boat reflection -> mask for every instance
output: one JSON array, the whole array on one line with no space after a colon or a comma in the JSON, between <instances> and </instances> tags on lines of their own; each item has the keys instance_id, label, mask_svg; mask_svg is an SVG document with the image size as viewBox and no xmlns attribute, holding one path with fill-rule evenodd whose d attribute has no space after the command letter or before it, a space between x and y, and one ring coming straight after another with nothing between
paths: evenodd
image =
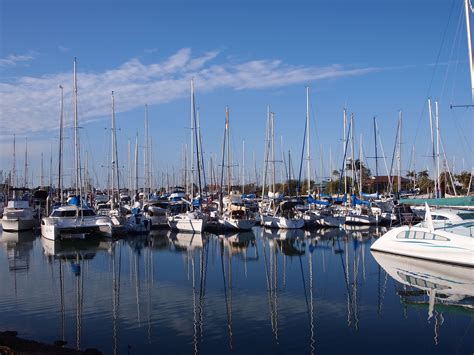
<instances>
[{"instance_id":1,"label":"boat reflection","mask_svg":"<svg viewBox=\"0 0 474 355\"><path fill-rule=\"evenodd\" d=\"M471 268L417 259L372 251L373 256L377 262L387 273L394 280L403 285L403 288L398 288L397 293L402 301L406 306L415 305L423 305L428 307L428 322L433 318L435 322L434 329L434 340L437 345L438 339L439 331L444 319L442 314L444 310L449 311L457 310L474 311L474 273Z\"/></svg>"},{"instance_id":2,"label":"boat reflection","mask_svg":"<svg viewBox=\"0 0 474 355\"><path fill-rule=\"evenodd\" d=\"M15 232L3 231L0 237L0 244L4 245L7 255L9 267L9 271L15 273L28 271L30 263L30 253L33 248L33 244L35 237L33 230L27 231Z\"/></svg>"},{"instance_id":3,"label":"boat reflection","mask_svg":"<svg viewBox=\"0 0 474 355\"><path fill-rule=\"evenodd\" d=\"M229 256L239 256L242 260L247 261L253 260L254 261L258 260L258 250L255 235L253 231L247 231L243 232L229 233L217 235L222 240L224 247L228 250ZM252 251L251 253L248 251Z\"/></svg>"},{"instance_id":4,"label":"boat reflection","mask_svg":"<svg viewBox=\"0 0 474 355\"><path fill-rule=\"evenodd\" d=\"M205 243L206 238L202 234L198 233L183 233L172 231L168 237L170 241L173 246L175 251L179 252L186 251L191 251L195 249L202 249Z\"/></svg>"}]
</instances>

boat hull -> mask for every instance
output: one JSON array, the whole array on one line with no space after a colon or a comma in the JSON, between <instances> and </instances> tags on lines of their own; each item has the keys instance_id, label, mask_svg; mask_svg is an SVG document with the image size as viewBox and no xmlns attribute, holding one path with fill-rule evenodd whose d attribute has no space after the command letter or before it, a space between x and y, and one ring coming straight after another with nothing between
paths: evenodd
<instances>
[{"instance_id":1,"label":"boat hull","mask_svg":"<svg viewBox=\"0 0 474 355\"><path fill-rule=\"evenodd\" d=\"M438 230L430 231L425 228L402 226L391 230L386 233L371 245L371 250L421 259L470 267L474 267L474 241L472 237L459 235L443 230Z\"/></svg>"},{"instance_id":2,"label":"boat hull","mask_svg":"<svg viewBox=\"0 0 474 355\"><path fill-rule=\"evenodd\" d=\"M202 233L205 227L205 223L203 219L196 219L178 218L170 217L168 220L168 224L171 229L177 231L195 233Z\"/></svg>"},{"instance_id":3,"label":"boat hull","mask_svg":"<svg viewBox=\"0 0 474 355\"><path fill-rule=\"evenodd\" d=\"M262 215L261 220L262 218L263 225L268 228L291 229L298 229L303 228L305 223L304 219L298 219L300 218L294 219L289 218L274 216L270 216Z\"/></svg>"},{"instance_id":4,"label":"boat hull","mask_svg":"<svg viewBox=\"0 0 474 355\"><path fill-rule=\"evenodd\" d=\"M219 227L223 229L230 230L238 230L247 231L252 229L255 224L255 220L247 219L219 219Z\"/></svg>"},{"instance_id":5,"label":"boat hull","mask_svg":"<svg viewBox=\"0 0 474 355\"><path fill-rule=\"evenodd\" d=\"M35 219L2 219L2 229L6 231L22 231L34 229L36 226L38 221Z\"/></svg>"}]
</instances>

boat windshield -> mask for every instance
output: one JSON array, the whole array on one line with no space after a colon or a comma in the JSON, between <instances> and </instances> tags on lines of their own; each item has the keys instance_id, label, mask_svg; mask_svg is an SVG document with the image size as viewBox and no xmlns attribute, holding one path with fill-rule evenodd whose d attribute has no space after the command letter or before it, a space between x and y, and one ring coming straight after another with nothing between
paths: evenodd
<instances>
[{"instance_id":1,"label":"boat windshield","mask_svg":"<svg viewBox=\"0 0 474 355\"><path fill-rule=\"evenodd\" d=\"M470 219L474 220L474 212L469 212L467 213L459 213L458 215L461 219L466 220L472 220Z\"/></svg>"},{"instance_id":2,"label":"boat windshield","mask_svg":"<svg viewBox=\"0 0 474 355\"><path fill-rule=\"evenodd\" d=\"M76 215L76 210L54 210L51 215L51 217L75 217Z\"/></svg>"},{"instance_id":3,"label":"boat windshield","mask_svg":"<svg viewBox=\"0 0 474 355\"><path fill-rule=\"evenodd\" d=\"M82 211L82 215L85 216L94 216L96 215L94 211L89 209L85 209Z\"/></svg>"}]
</instances>

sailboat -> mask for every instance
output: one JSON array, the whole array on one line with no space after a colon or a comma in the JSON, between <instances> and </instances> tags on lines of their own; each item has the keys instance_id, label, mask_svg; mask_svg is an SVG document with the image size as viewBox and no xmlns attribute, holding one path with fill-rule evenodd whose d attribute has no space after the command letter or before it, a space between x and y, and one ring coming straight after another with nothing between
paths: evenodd
<instances>
[{"instance_id":1,"label":"sailboat","mask_svg":"<svg viewBox=\"0 0 474 355\"><path fill-rule=\"evenodd\" d=\"M171 229L185 232L202 233L206 225L207 220L207 216L203 214L200 208L200 200L202 196L201 177L201 166L200 147L197 130L194 87L194 81L192 78L191 83L191 127L193 127L191 136L195 143L196 147L196 157L198 172L198 189L199 187L198 207L195 207L192 202L181 199L189 204L190 211L184 213L180 213L168 217L168 223Z\"/></svg>"},{"instance_id":2,"label":"sailboat","mask_svg":"<svg viewBox=\"0 0 474 355\"><path fill-rule=\"evenodd\" d=\"M88 236L96 234L111 237L112 235L112 222L109 216L97 216L93 209L86 205L83 198L82 183L80 164L79 133L78 119L76 57L74 63L74 132L75 152L74 156L75 170L75 196L69 200L69 205L60 206L52 210L50 216L42 218L41 223L41 233L46 239L55 240L63 238L78 238L82 239Z\"/></svg>"}]
</instances>

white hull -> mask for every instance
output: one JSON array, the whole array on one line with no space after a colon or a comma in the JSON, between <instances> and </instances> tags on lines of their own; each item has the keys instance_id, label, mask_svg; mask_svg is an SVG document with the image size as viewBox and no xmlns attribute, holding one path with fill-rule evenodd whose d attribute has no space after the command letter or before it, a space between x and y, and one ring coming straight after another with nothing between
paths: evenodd
<instances>
[{"instance_id":1,"label":"white hull","mask_svg":"<svg viewBox=\"0 0 474 355\"><path fill-rule=\"evenodd\" d=\"M87 235L94 234L107 237L112 237L112 222L101 222L93 219L89 221L85 218L83 222L80 219L76 220L75 218L69 219L64 219L55 221L53 217L46 217L42 219L41 226L41 235L45 238L50 240L69 239L84 239Z\"/></svg>"},{"instance_id":2,"label":"white hull","mask_svg":"<svg viewBox=\"0 0 474 355\"><path fill-rule=\"evenodd\" d=\"M345 222L346 224L367 225L374 225L378 223L379 223L379 219L376 217L378 216L361 215L350 214L345 217Z\"/></svg>"},{"instance_id":3,"label":"white hull","mask_svg":"<svg viewBox=\"0 0 474 355\"><path fill-rule=\"evenodd\" d=\"M300 218L291 219L289 218L274 216L262 215L261 218L262 218L263 226L270 228L289 229L299 229L304 227L304 219Z\"/></svg>"},{"instance_id":4,"label":"white hull","mask_svg":"<svg viewBox=\"0 0 474 355\"><path fill-rule=\"evenodd\" d=\"M2 229L6 231L19 231L30 230L34 229L37 224L38 221L35 219L2 219Z\"/></svg>"},{"instance_id":5,"label":"white hull","mask_svg":"<svg viewBox=\"0 0 474 355\"><path fill-rule=\"evenodd\" d=\"M201 218L190 218L186 214L180 215L172 216L168 218L168 224L171 229L179 231L195 233L202 233L205 227L205 221Z\"/></svg>"},{"instance_id":6,"label":"white hull","mask_svg":"<svg viewBox=\"0 0 474 355\"><path fill-rule=\"evenodd\" d=\"M219 222L220 227L229 230L251 230L252 228L255 224L255 220L247 219L235 219L225 218L221 218L220 217Z\"/></svg>"},{"instance_id":7,"label":"white hull","mask_svg":"<svg viewBox=\"0 0 474 355\"><path fill-rule=\"evenodd\" d=\"M316 224L322 227L338 227L346 222L344 217L328 216L321 216L316 220Z\"/></svg>"},{"instance_id":8,"label":"white hull","mask_svg":"<svg viewBox=\"0 0 474 355\"><path fill-rule=\"evenodd\" d=\"M432 232L426 228L402 226L391 230L378 239L371 247L371 250L428 260L447 263L474 267L474 239L472 236L453 233L447 230L435 230Z\"/></svg>"}]
</instances>

